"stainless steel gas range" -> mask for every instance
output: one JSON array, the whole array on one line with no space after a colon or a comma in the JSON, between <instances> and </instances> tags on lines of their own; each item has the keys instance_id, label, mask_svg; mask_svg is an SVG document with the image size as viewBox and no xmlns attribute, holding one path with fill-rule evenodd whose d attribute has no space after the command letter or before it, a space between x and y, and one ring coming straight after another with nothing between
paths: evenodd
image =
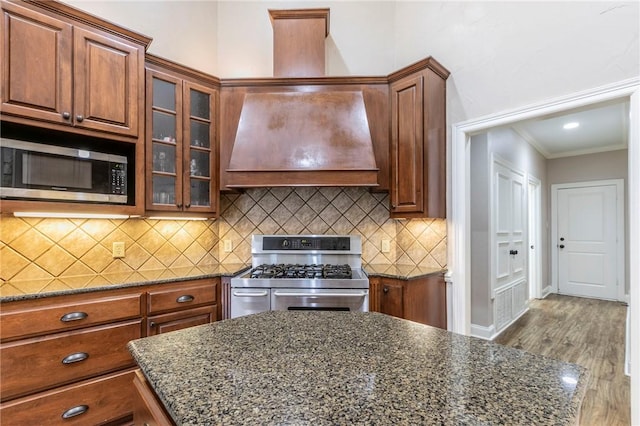
<instances>
[{"instance_id":1,"label":"stainless steel gas range","mask_svg":"<svg viewBox=\"0 0 640 426\"><path fill-rule=\"evenodd\" d=\"M252 267L250 271L231 279L231 303L230 314L232 318L270 310L319 310L368 311L369 297L369 282L361 267L362 244L360 236L278 235L252 235Z\"/></svg>"}]
</instances>

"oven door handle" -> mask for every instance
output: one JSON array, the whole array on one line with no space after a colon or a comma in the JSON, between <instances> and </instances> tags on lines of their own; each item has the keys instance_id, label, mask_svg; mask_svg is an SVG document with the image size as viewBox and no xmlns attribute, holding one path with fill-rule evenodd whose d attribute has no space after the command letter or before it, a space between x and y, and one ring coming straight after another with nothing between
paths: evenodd
<instances>
[{"instance_id":1,"label":"oven door handle","mask_svg":"<svg viewBox=\"0 0 640 426\"><path fill-rule=\"evenodd\" d=\"M250 292L234 291L232 296L241 297L263 297L268 295L269 293L268 291L254 292Z\"/></svg>"},{"instance_id":2,"label":"oven door handle","mask_svg":"<svg viewBox=\"0 0 640 426\"><path fill-rule=\"evenodd\" d=\"M273 296L292 297L362 297L366 296L367 292L350 293L330 292L316 293L294 292L283 292L275 291Z\"/></svg>"}]
</instances>

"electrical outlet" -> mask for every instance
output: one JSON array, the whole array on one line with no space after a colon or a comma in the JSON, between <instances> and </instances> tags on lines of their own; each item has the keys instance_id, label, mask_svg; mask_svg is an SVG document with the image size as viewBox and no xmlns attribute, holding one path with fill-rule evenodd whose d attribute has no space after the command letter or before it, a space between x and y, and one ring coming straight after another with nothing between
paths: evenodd
<instances>
[{"instance_id":1,"label":"electrical outlet","mask_svg":"<svg viewBox=\"0 0 640 426\"><path fill-rule=\"evenodd\" d=\"M112 257L115 258L124 258L125 256L125 242L113 242L112 247Z\"/></svg>"},{"instance_id":2,"label":"electrical outlet","mask_svg":"<svg viewBox=\"0 0 640 426\"><path fill-rule=\"evenodd\" d=\"M225 253L229 253L232 252L233 248L233 245L232 240L223 240L224 247L224 251Z\"/></svg>"},{"instance_id":3,"label":"electrical outlet","mask_svg":"<svg viewBox=\"0 0 640 426\"><path fill-rule=\"evenodd\" d=\"M390 244L390 240L384 239L381 242L381 252L385 253L389 253L391 251Z\"/></svg>"}]
</instances>

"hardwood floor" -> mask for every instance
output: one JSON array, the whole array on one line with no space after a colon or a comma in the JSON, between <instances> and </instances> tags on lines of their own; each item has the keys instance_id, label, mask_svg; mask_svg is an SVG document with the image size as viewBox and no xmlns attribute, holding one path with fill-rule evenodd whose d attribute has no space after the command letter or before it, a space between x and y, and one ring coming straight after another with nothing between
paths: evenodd
<instances>
[{"instance_id":1,"label":"hardwood floor","mask_svg":"<svg viewBox=\"0 0 640 426\"><path fill-rule=\"evenodd\" d=\"M591 377L581 410L580 425L593 425L602 426L630 424L630 378L624 374L626 307L623 303L565 296L552 294L545 299L531 301L530 310L494 340L502 344L584 366L590 370Z\"/></svg>"}]
</instances>

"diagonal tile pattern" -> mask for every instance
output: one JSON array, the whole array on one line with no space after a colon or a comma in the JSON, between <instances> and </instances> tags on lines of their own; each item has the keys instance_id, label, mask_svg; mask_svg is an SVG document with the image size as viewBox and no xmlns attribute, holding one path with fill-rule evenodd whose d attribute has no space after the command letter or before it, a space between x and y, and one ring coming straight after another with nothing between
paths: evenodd
<instances>
[{"instance_id":1,"label":"diagonal tile pattern","mask_svg":"<svg viewBox=\"0 0 640 426\"><path fill-rule=\"evenodd\" d=\"M80 288L112 283L150 280L173 276L175 270L192 270L208 266L250 263L251 234L360 234L363 242L363 262L371 264L446 267L447 236L446 221L442 219L404 220L390 220L388 193L370 193L366 188L303 187L297 188L251 188L242 193L226 193L221 195L219 221L196 221L132 219L126 220L88 219L42 219L2 217L0 221L0 295L7 295ZM112 259L111 250L114 241L125 241L126 258ZM226 253L220 240L230 240L233 247L232 253ZM385 254L381 251L382 240L390 240L391 251Z\"/></svg>"}]
</instances>

